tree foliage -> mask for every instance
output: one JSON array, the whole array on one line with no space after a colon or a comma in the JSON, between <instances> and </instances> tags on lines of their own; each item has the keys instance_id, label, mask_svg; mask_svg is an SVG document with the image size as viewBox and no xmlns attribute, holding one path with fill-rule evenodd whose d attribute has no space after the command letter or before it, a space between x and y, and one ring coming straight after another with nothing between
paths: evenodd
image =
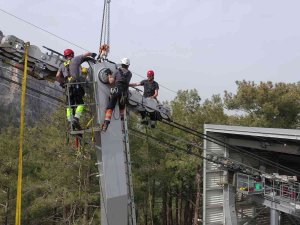
<instances>
[{"instance_id":1,"label":"tree foliage","mask_svg":"<svg viewBox=\"0 0 300 225\"><path fill-rule=\"evenodd\" d=\"M22 224L38 225L49 224L57 225L72 224L99 224L100 216L100 204L99 179L95 176L97 172L95 150L88 145L84 145L79 149L74 146L72 137L67 141L67 125L65 121L63 109L59 109L53 116L45 115L41 121L26 129L24 156L23 185L23 199ZM145 225L184 225L197 224L202 212L202 159L194 155L201 155L203 150L203 138L199 135L195 135L163 123L158 123L156 130L140 125L137 119L138 115L131 115L129 127L134 130L147 134L144 136L130 131L130 145L136 208L138 224ZM297 126L298 122L300 90L300 84L292 84L265 82L258 84L246 81L238 81L236 94L225 92L224 100L220 95L214 95L209 99L202 101L196 89L178 91L176 98L170 103L173 111L173 120L196 132L203 132L203 125L208 123L289 128ZM18 127L2 127L0 134L0 224L13 224L15 212L19 134ZM243 112L237 115L227 115L225 109ZM83 138L91 140L91 136L87 135ZM1 116L6 113L1 111Z\"/></svg>"},{"instance_id":2,"label":"tree foliage","mask_svg":"<svg viewBox=\"0 0 300 225\"><path fill-rule=\"evenodd\" d=\"M267 82L260 82L258 85L253 82L242 80L244 81L237 81L237 93L235 94L225 91L224 101L228 110L238 110L244 112L243 116L238 117L234 121L245 125L252 126L274 127L283 128L293 128L298 127L300 107L300 83L295 84L293 83L276 83L274 85L271 81Z\"/></svg>"},{"instance_id":3,"label":"tree foliage","mask_svg":"<svg viewBox=\"0 0 300 225\"><path fill-rule=\"evenodd\" d=\"M90 175L98 173L95 165L94 150L87 146L81 149L77 149L72 146L66 144L66 136L64 118L55 115L51 118L40 122L37 126L26 129L24 152L23 153L23 177L22 220L23 224L37 224L98 224L99 218L99 202L100 200L98 182L98 178ZM14 220L17 182L18 150L19 132L17 128L9 127L1 132L0 137L2 141L0 145L1 162L0 167L1 174L0 179L0 224L13 224Z\"/></svg>"}]
</instances>

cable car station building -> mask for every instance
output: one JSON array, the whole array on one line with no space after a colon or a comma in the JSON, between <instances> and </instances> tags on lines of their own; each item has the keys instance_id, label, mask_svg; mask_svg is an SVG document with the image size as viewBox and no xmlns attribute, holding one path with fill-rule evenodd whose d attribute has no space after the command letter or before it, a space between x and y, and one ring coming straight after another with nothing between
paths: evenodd
<instances>
[{"instance_id":1,"label":"cable car station building","mask_svg":"<svg viewBox=\"0 0 300 225\"><path fill-rule=\"evenodd\" d=\"M300 224L300 186L299 182L300 172L300 130L233 126L205 124L204 128L205 132L204 148L203 155L205 159L203 163L203 225L237 225L241 224L246 225L250 224L269 225L287 225Z\"/></svg>"}]
</instances>

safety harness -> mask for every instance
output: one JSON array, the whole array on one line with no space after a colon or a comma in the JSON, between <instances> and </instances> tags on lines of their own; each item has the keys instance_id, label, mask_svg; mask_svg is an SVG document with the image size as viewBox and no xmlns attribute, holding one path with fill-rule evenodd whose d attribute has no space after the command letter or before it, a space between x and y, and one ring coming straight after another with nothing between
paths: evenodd
<instances>
[{"instance_id":1,"label":"safety harness","mask_svg":"<svg viewBox=\"0 0 300 225\"><path fill-rule=\"evenodd\" d=\"M129 83L128 85L128 83L126 73L127 75L128 71L125 71L125 74L122 68L120 68L118 69L121 75L121 79L118 80L118 81L120 84L122 88L120 89L125 89L126 91L128 88ZM119 100L121 104L125 104L125 103L127 99L127 95L128 95L127 91L126 92L122 91L121 94L120 100Z\"/></svg>"},{"instance_id":2,"label":"safety harness","mask_svg":"<svg viewBox=\"0 0 300 225\"><path fill-rule=\"evenodd\" d=\"M74 79L73 78L70 73L70 67L69 67L71 63L71 59L68 59L68 60L64 62L64 65L67 71L66 81L69 82L70 82Z\"/></svg>"}]
</instances>

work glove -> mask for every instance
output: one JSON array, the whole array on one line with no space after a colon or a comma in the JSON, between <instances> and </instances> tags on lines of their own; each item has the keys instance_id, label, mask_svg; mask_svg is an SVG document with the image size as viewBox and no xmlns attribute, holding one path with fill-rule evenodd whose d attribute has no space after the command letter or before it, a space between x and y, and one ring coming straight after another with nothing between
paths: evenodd
<instances>
[{"instance_id":1,"label":"work glove","mask_svg":"<svg viewBox=\"0 0 300 225\"><path fill-rule=\"evenodd\" d=\"M97 53L92 53L91 57L94 58L97 56Z\"/></svg>"},{"instance_id":2,"label":"work glove","mask_svg":"<svg viewBox=\"0 0 300 225\"><path fill-rule=\"evenodd\" d=\"M66 84L62 82L61 84L60 82L60 85L63 89L66 88Z\"/></svg>"}]
</instances>

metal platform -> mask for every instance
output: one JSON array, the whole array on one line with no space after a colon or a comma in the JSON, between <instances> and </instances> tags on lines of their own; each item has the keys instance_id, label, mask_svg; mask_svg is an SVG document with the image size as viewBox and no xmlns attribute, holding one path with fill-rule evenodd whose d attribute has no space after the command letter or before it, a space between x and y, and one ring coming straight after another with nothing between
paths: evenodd
<instances>
[{"instance_id":1,"label":"metal platform","mask_svg":"<svg viewBox=\"0 0 300 225\"><path fill-rule=\"evenodd\" d=\"M254 201L258 203L266 206L272 209L292 215L296 217L300 218L300 186L298 182L293 182L285 180L287 179L280 180L277 174L271 177L262 175L260 181L258 178L243 174L237 174L237 192L247 195Z\"/></svg>"}]
</instances>

